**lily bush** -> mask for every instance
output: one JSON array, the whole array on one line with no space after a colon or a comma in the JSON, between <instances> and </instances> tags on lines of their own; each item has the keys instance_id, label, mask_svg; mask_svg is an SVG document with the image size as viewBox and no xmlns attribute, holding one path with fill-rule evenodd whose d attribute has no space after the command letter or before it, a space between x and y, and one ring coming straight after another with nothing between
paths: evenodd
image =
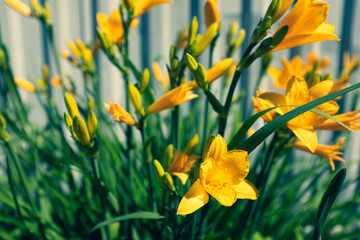
<instances>
[{"instance_id":1,"label":"lily bush","mask_svg":"<svg viewBox=\"0 0 360 240\"><path fill-rule=\"evenodd\" d=\"M329 57L320 58L314 53L309 53L305 61L299 55L290 60L281 58L281 68L274 67L272 61L274 52L316 42L339 39L332 24L325 22L329 8L327 2L310 0L273 0L253 31L247 33L236 23L223 27L216 0L208 0L204 6L206 29L201 34L196 17L178 33L178 37L170 49L166 67L154 62L151 69L141 69L131 56L129 46L133 44L129 36L139 22L138 17L160 4L171 4L172 0L123 0L109 15L97 13L97 40L87 43L79 39L67 41L68 50L58 50L54 41L54 34L62 34L53 29L50 3L41 4L34 0L28 5L18 0L3 0L11 7L23 15L39 20L46 30L55 64L55 74L44 63L41 74L35 82L14 76L6 45L0 40L0 80L5 82L1 95L0 136L3 175L0 175L0 238L5 239L311 239L355 239L360 237L358 208L360 196L358 176L352 176L353 181L345 181L347 169L356 167L357 159L348 159L343 153L352 137L358 137L356 130L360 130L360 111L358 101L359 84L352 81L352 75L359 64L356 56L350 58L350 53L345 53L343 70L337 78L326 70L331 63ZM100 93L99 67L94 59L97 54L102 54L120 72L125 88L118 91L126 101L117 103ZM261 69L256 85L256 92L234 91L241 81L248 81L241 76L259 58ZM28 117L32 105L21 98L20 90L33 94L46 114L46 126L40 127ZM82 73L82 79L75 79L61 72L60 56ZM224 55L216 63L213 58L214 49L218 46L218 38L227 37ZM350 112L345 112L338 102L344 94L354 91ZM65 111L54 99L54 91L60 91L64 95ZM253 99L246 119L241 114L248 99ZM260 89L267 79L266 75L270 76L273 86L268 89ZM337 131L328 133L326 138L318 136L320 131ZM241 47L245 50L240 59L235 56ZM251 35L249 43L243 43L246 34ZM85 89L78 89L77 83L82 80Z\"/></svg>"}]
</instances>

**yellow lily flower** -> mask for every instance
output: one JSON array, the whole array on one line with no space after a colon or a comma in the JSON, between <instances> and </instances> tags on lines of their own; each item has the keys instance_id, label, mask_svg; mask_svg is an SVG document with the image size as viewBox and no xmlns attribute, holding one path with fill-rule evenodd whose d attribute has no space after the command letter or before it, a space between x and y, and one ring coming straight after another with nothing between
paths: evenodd
<instances>
[{"instance_id":1,"label":"yellow lily flower","mask_svg":"<svg viewBox=\"0 0 360 240\"><path fill-rule=\"evenodd\" d=\"M333 25L329 23L324 22L327 17L329 6L326 2L311 0L298 0L293 8L284 18L279 25L277 29L278 30L284 26L287 25L289 28L285 38L279 45L272 50L273 52L298 46L326 40L335 40L339 41L338 35L333 34L335 29Z\"/></svg>"},{"instance_id":2,"label":"yellow lily flower","mask_svg":"<svg viewBox=\"0 0 360 240\"><path fill-rule=\"evenodd\" d=\"M232 206L237 198L254 200L258 198L258 193L256 187L249 181L245 179L249 171L249 164L247 152L242 150L235 150L228 152L225 140L219 135L213 140L213 141L205 155L204 161L200 167L200 173L199 177L190 188L180 202L177 212L177 214L184 215L192 213L206 204L209 200L209 194L212 196L224 206Z\"/></svg>"},{"instance_id":3,"label":"yellow lily flower","mask_svg":"<svg viewBox=\"0 0 360 240\"><path fill-rule=\"evenodd\" d=\"M199 160L200 156L189 156L185 154L180 152L179 150L175 149L175 155L171 165L170 166L168 170L168 172L172 175L177 176L181 181L183 185L185 185L188 178L188 173L191 169L194 164Z\"/></svg>"},{"instance_id":4,"label":"yellow lily flower","mask_svg":"<svg viewBox=\"0 0 360 240\"><path fill-rule=\"evenodd\" d=\"M14 80L16 85L25 90L31 93L35 92L36 90L33 84L29 81L25 79L16 77Z\"/></svg>"},{"instance_id":5,"label":"yellow lily flower","mask_svg":"<svg viewBox=\"0 0 360 240\"><path fill-rule=\"evenodd\" d=\"M193 93L191 90L193 89L191 84L193 83L190 82L182 84L178 87L173 89L154 102L154 103L150 105L148 109L146 114L149 115L147 114L157 113L166 109L171 108L180 104L198 97L198 95Z\"/></svg>"},{"instance_id":6,"label":"yellow lily flower","mask_svg":"<svg viewBox=\"0 0 360 240\"><path fill-rule=\"evenodd\" d=\"M18 0L4 0L5 4L6 3L20 13L26 16L31 16L32 12L30 7L24 3Z\"/></svg>"},{"instance_id":7,"label":"yellow lily flower","mask_svg":"<svg viewBox=\"0 0 360 240\"><path fill-rule=\"evenodd\" d=\"M134 8L134 17L137 17L143 14L149 10L150 9L158 5L165 3L172 3L172 1L170 0L134 0L132 1Z\"/></svg>"},{"instance_id":8,"label":"yellow lily flower","mask_svg":"<svg viewBox=\"0 0 360 240\"><path fill-rule=\"evenodd\" d=\"M319 144L316 149L313 153L328 160L333 171L335 170L335 166L333 160L342 161L340 162L345 162L345 160L338 155L340 155L344 154L341 152L335 151L343 148L343 146L345 139L343 136L336 144L330 146L326 145L321 145ZM303 151L309 152L311 153L305 144L301 142L296 142L293 146Z\"/></svg>"},{"instance_id":9,"label":"yellow lily flower","mask_svg":"<svg viewBox=\"0 0 360 240\"><path fill-rule=\"evenodd\" d=\"M99 26L102 31L109 36L110 40L114 43L119 44L122 42L122 37L124 33L123 23L122 22L120 12L119 10L116 10L111 13L109 17L102 13L97 13L96 17ZM138 20L133 20L130 25L131 30L133 28L138 24Z\"/></svg>"},{"instance_id":10,"label":"yellow lily flower","mask_svg":"<svg viewBox=\"0 0 360 240\"><path fill-rule=\"evenodd\" d=\"M161 88L165 89L166 88L170 85L169 75L167 73L164 75L158 63L157 62L153 62L151 66L152 66L152 70L154 74L155 78L160 84Z\"/></svg>"},{"instance_id":11,"label":"yellow lily flower","mask_svg":"<svg viewBox=\"0 0 360 240\"><path fill-rule=\"evenodd\" d=\"M289 80L290 80L293 75L297 75L303 77L304 77L308 71L312 71L316 66L315 72L319 73L322 70L327 67L331 64L329 58L325 57L319 60L317 56L314 52L310 52L307 57L307 62L304 64L300 56L296 56L289 61L284 57L281 58L282 64L282 69L278 69L273 67L268 68L267 72L273 80L272 84L276 87L281 89L285 89Z\"/></svg>"},{"instance_id":12,"label":"yellow lily flower","mask_svg":"<svg viewBox=\"0 0 360 240\"><path fill-rule=\"evenodd\" d=\"M259 98L264 99L269 106L275 106L294 105L301 106L313 100L329 94L333 84L330 80L323 81L309 89L304 78L297 76L293 76L293 78L288 82L285 96L277 93L269 92L261 94ZM287 123L288 128L308 147L311 152L315 152L317 145L317 136L314 128L320 124L326 121L327 118L317 114L308 111L289 121ZM328 101L315 108L331 115L336 114L339 108L336 102L332 101ZM275 110L281 115L282 115L294 109L294 107L282 107Z\"/></svg>"},{"instance_id":13,"label":"yellow lily flower","mask_svg":"<svg viewBox=\"0 0 360 240\"><path fill-rule=\"evenodd\" d=\"M205 10L205 19L207 27L209 27L212 23L217 22L219 26L220 22L220 17L218 8L217 4L217 0L208 0L205 5L204 12Z\"/></svg>"},{"instance_id":14,"label":"yellow lily flower","mask_svg":"<svg viewBox=\"0 0 360 240\"><path fill-rule=\"evenodd\" d=\"M272 107L274 107L273 103L267 100L258 97L264 92L260 89L256 91L257 95L257 98L253 96L252 99L254 108L256 112L260 112ZM270 111L262 116L262 117L266 122L270 122L275 119L275 110L271 111ZM270 92L269 90L268 92Z\"/></svg>"},{"instance_id":15,"label":"yellow lily flower","mask_svg":"<svg viewBox=\"0 0 360 240\"><path fill-rule=\"evenodd\" d=\"M122 108L117 104L116 103L112 103L110 99L109 98L109 103L111 104L104 103L104 105L107 111L113 116L113 120L119 122L123 122L129 125L135 125L136 123L134 119L127 111Z\"/></svg>"},{"instance_id":16,"label":"yellow lily flower","mask_svg":"<svg viewBox=\"0 0 360 240\"><path fill-rule=\"evenodd\" d=\"M295 0L282 0L282 4L280 8L276 14L273 18L272 23L273 24L281 18L289 8L293 2Z\"/></svg>"},{"instance_id":17,"label":"yellow lily flower","mask_svg":"<svg viewBox=\"0 0 360 240\"><path fill-rule=\"evenodd\" d=\"M205 79L207 80L208 84L210 84L215 80L221 76L227 71L229 70L229 68L233 65L233 61L231 58L227 58L222 60L221 61L212 67L207 71L206 70ZM194 90L199 88L195 81L193 81L192 84Z\"/></svg>"},{"instance_id":18,"label":"yellow lily flower","mask_svg":"<svg viewBox=\"0 0 360 240\"><path fill-rule=\"evenodd\" d=\"M359 112L360 114L360 109L358 109L358 110L346 113L333 116L335 118L353 130L360 130L360 117ZM330 119L328 119L322 123L315 126L315 129L324 130L344 131L348 131L349 130L340 125L336 122Z\"/></svg>"}]
</instances>

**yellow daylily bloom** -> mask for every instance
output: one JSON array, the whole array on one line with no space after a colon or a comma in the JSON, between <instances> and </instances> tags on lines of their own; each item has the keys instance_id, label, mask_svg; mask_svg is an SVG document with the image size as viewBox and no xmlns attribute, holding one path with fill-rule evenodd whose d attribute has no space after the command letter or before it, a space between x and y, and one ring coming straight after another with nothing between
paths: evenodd
<instances>
[{"instance_id":1,"label":"yellow daylily bloom","mask_svg":"<svg viewBox=\"0 0 360 240\"><path fill-rule=\"evenodd\" d=\"M172 1L170 0L133 0L134 12L134 17L137 17L143 14L149 10L150 9L158 5L165 3L172 3Z\"/></svg>"},{"instance_id":2,"label":"yellow daylily bloom","mask_svg":"<svg viewBox=\"0 0 360 240\"><path fill-rule=\"evenodd\" d=\"M168 172L172 175L177 176L181 181L183 185L185 185L188 178L188 173L191 169L194 164L199 160L200 156L189 156L185 154L180 152L179 150L175 149L175 155L173 160L168 170Z\"/></svg>"},{"instance_id":3,"label":"yellow daylily bloom","mask_svg":"<svg viewBox=\"0 0 360 240\"><path fill-rule=\"evenodd\" d=\"M272 50L273 52L298 46L326 40L335 40L339 41L338 35L333 34L335 29L333 25L329 23L324 22L327 17L329 6L326 2L311 0L298 0L293 8L284 18L279 25L277 29L278 30L284 26L287 25L289 28L285 38L279 45Z\"/></svg>"},{"instance_id":4,"label":"yellow daylily bloom","mask_svg":"<svg viewBox=\"0 0 360 240\"><path fill-rule=\"evenodd\" d=\"M212 67L207 71L206 70L205 79L207 80L208 84L210 84L215 80L221 76L228 71L233 64L233 60L231 58L227 58L222 60L221 61ZM193 81L192 84L194 90L199 88L195 81Z\"/></svg>"},{"instance_id":5,"label":"yellow daylily bloom","mask_svg":"<svg viewBox=\"0 0 360 240\"><path fill-rule=\"evenodd\" d=\"M162 88L166 88L170 85L170 81L169 76L166 72L166 74L163 74L159 65L157 62L153 62L151 66L152 66L152 70L154 74L155 78L160 84Z\"/></svg>"},{"instance_id":6,"label":"yellow daylily bloom","mask_svg":"<svg viewBox=\"0 0 360 240\"><path fill-rule=\"evenodd\" d=\"M4 0L5 4L6 3L20 13L26 16L31 16L32 12L30 7L21 1L17 0Z\"/></svg>"},{"instance_id":7,"label":"yellow daylily bloom","mask_svg":"<svg viewBox=\"0 0 360 240\"><path fill-rule=\"evenodd\" d=\"M273 103L272 103L267 100L260 98L259 97L263 92L260 88L256 91L258 98L257 96L257 98L253 96L252 99L254 108L256 112L260 112L272 107L274 107ZM275 117L275 110L271 111L270 111L262 116L263 119L267 122L271 122ZM269 90L268 92L270 92Z\"/></svg>"},{"instance_id":8,"label":"yellow daylily bloom","mask_svg":"<svg viewBox=\"0 0 360 240\"><path fill-rule=\"evenodd\" d=\"M345 160L338 155L340 155L344 154L341 152L335 151L343 148L344 140L345 142L345 137L343 137L339 139L339 141L335 144L330 146L328 145L322 145L318 144L316 149L313 153L328 160L333 171L335 170L334 160L345 162ZM296 142L293 146L303 151L309 152L311 153L305 144L301 142Z\"/></svg>"},{"instance_id":9,"label":"yellow daylily bloom","mask_svg":"<svg viewBox=\"0 0 360 240\"><path fill-rule=\"evenodd\" d=\"M224 206L232 206L237 198L254 200L258 198L258 193L256 187L249 181L245 179L249 171L249 164L247 152L242 150L233 150L228 153L225 141L219 134L212 142L208 150L205 154L204 162L200 166L200 173L199 177L190 188L180 202L177 212L177 214L184 215L192 213L206 204L209 200L209 194L212 196Z\"/></svg>"},{"instance_id":10,"label":"yellow daylily bloom","mask_svg":"<svg viewBox=\"0 0 360 240\"><path fill-rule=\"evenodd\" d=\"M182 84L178 87L173 89L154 102L154 103L150 105L148 109L146 114L149 115L147 114L157 113L166 109L171 108L180 104L198 97L198 95L193 93L191 90L193 89L191 84L193 83L190 82Z\"/></svg>"},{"instance_id":11,"label":"yellow daylily bloom","mask_svg":"<svg viewBox=\"0 0 360 240\"><path fill-rule=\"evenodd\" d=\"M112 103L110 99L109 100L109 104L105 103L104 104L105 107L108 112L113 116L113 120L119 122L123 122L129 125L135 125L136 123L133 117L125 110L117 104L116 103Z\"/></svg>"},{"instance_id":12,"label":"yellow daylily bloom","mask_svg":"<svg viewBox=\"0 0 360 240\"><path fill-rule=\"evenodd\" d=\"M275 106L294 105L301 106L313 100L329 94L333 84L330 80L323 81L309 89L304 78L297 76L293 76L291 80L288 82L285 96L277 93L269 92L261 94L259 97L266 101L269 106ZM315 152L317 145L317 136L314 127L326 121L327 118L315 113L308 111L294 118L287 122L288 128L308 147L311 152ZM332 101L328 101L315 108L330 115L333 115L337 113L339 108L336 102ZM275 111L282 115L294 109L294 107L282 107L275 110Z\"/></svg>"},{"instance_id":13,"label":"yellow daylily bloom","mask_svg":"<svg viewBox=\"0 0 360 240\"><path fill-rule=\"evenodd\" d=\"M268 68L267 72L273 80L272 84L276 87L281 89L285 89L289 80L290 80L293 75L297 75L305 78L306 73L313 70L317 73L331 65L329 58L325 57L319 60L317 56L314 52L310 52L307 57L307 61L305 64L302 60L300 56L296 56L289 61L284 57L281 58L282 64L282 69L272 67Z\"/></svg>"},{"instance_id":14,"label":"yellow daylily bloom","mask_svg":"<svg viewBox=\"0 0 360 240\"><path fill-rule=\"evenodd\" d=\"M123 23L122 22L120 12L119 10L116 10L111 13L109 17L102 13L97 13L96 17L99 26L102 31L109 36L110 40L114 43L119 44L122 42L122 37L124 33ZM138 23L138 19L137 21L136 19L131 22L130 27L130 28L134 28Z\"/></svg>"},{"instance_id":15,"label":"yellow daylily bloom","mask_svg":"<svg viewBox=\"0 0 360 240\"><path fill-rule=\"evenodd\" d=\"M16 85L21 88L31 93L35 92L36 90L33 84L29 81L25 79L16 77L14 79Z\"/></svg>"},{"instance_id":16,"label":"yellow daylily bloom","mask_svg":"<svg viewBox=\"0 0 360 240\"><path fill-rule=\"evenodd\" d=\"M220 23L220 17L218 8L216 0L208 0L205 5L204 12L205 10L205 19L207 27L209 27L212 23L217 22L219 25Z\"/></svg>"},{"instance_id":17,"label":"yellow daylily bloom","mask_svg":"<svg viewBox=\"0 0 360 240\"><path fill-rule=\"evenodd\" d=\"M339 121L346 125L353 130L360 130L360 117L359 112L360 114L360 109L358 109L358 110L346 113L333 116L335 118ZM347 131L349 130L340 125L336 122L330 119L328 119L322 123L315 126L315 129L341 131Z\"/></svg>"}]
</instances>

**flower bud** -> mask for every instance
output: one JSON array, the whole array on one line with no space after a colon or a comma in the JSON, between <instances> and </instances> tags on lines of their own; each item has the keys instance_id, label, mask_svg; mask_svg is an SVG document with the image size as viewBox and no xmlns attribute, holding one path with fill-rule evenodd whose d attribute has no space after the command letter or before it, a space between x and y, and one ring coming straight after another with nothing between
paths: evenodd
<instances>
[{"instance_id":1,"label":"flower bud","mask_svg":"<svg viewBox=\"0 0 360 240\"><path fill-rule=\"evenodd\" d=\"M49 68L47 64L43 64L42 66L43 78L46 82L49 82L50 78L50 72Z\"/></svg>"},{"instance_id":2,"label":"flower bud","mask_svg":"<svg viewBox=\"0 0 360 240\"><path fill-rule=\"evenodd\" d=\"M195 15L192 20L189 28L188 40L188 44L190 47L193 43L196 37L198 28L198 21Z\"/></svg>"},{"instance_id":3,"label":"flower bud","mask_svg":"<svg viewBox=\"0 0 360 240\"><path fill-rule=\"evenodd\" d=\"M70 40L69 41L68 39L67 44L69 48L75 56L80 57L81 55L80 49Z\"/></svg>"},{"instance_id":4,"label":"flower bud","mask_svg":"<svg viewBox=\"0 0 360 240\"><path fill-rule=\"evenodd\" d=\"M96 33L100 41L101 47L107 55L108 54L111 52L111 46L112 44L107 34L103 33L99 28L96 28Z\"/></svg>"},{"instance_id":5,"label":"flower bud","mask_svg":"<svg viewBox=\"0 0 360 240\"><path fill-rule=\"evenodd\" d=\"M241 29L239 33L238 38L236 40L235 44L235 48L236 50L239 46L240 47L244 40L246 35L246 31L243 29Z\"/></svg>"},{"instance_id":6,"label":"flower bud","mask_svg":"<svg viewBox=\"0 0 360 240\"><path fill-rule=\"evenodd\" d=\"M185 62L189 69L193 75L193 78L195 74L196 76L196 71L198 67L198 64L194 57L187 53L186 52L185 61Z\"/></svg>"},{"instance_id":7,"label":"flower bud","mask_svg":"<svg viewBox=\"0 0 360 240\"><path fill-rule=\"evenodd\" d=\"M90 110L88 114L87 125L89 133L91 139L94 139L96 134L97 126L97 118L94 112L92 111L94 110Z\"/></svg>"},{"instance_id":8,"label":"flower bud","mask_svg":"<svg viewBox=\"0 0 360 240\"><path fill-rule=\"evenodd\" d=\"M174 156L174 148L172 144L169 144L165 151L164 157L165 163L165 167L167 170L171 166Z\"/></svg>"},{"instance_id":9,"label":"flower bud","mask_svg":"<svg viewBox=\"0 0 360 240\"><path fill-rule=\"evenodd\" d=\"M6 3L20 13L26 16L31 16L32 14L32 12L29 6L22 2L18 0L4 0L5 2Z\"/></svg>"},{"instance_id":10,"label":"flower bud","mask_svg":"<svg viewBox=\"0 0 360 240\"><path fill-rule=\"evenodd\" d=\"M175 191L175 187L171 175L167 172L166 171L162 177L163 187L164 185L165 190L170 191L168 192L173 192Z\"/></svg>"},{"instance_id":11,"label":"flower bud","mask_svg":"<svg viewBox=\"0 0 360 240\"><path fill-rule=\"evenodd\" d=\"M208 84L206 78L206 71L202 64L199 64L197 69L196 70L195 74L196 76L194 77L197 84L201 89L206 90L207 90L208 86Z\"/></svg>"},{"instance_id":12,"label":"flower bud","mask_svg":"<svg viewBox=\"0 0 360 240\"><path fill-rule=\"evenodd\" d=\"M146 69L143 72L143 74L140 81L140 85L139 89L140 93L143 93L145 90L149 82L150 76L150 74L148 68L144 68Z\"/></svg>"},{"instance_id":13,"label":"flower bud","mask_svg":"<svg viewBox=\"0 0 360 240\"><path fill-rule=\"evenodd\" d=\"M69 114L65 112L64 115L65 122L68 129L70 129L72 127L73 121L73 120Z\"/></svg>"},{"instance_id":14,"label":"flower bud","mask_svg":"<svg viewBox=\"0 0 360 240\"><path fill-rule=\"evenodd\" d=\"M132 104L136 111L142 114L143 112L143 108L142 104L141 95L139 91L133 84L129 82L128 87L128 92L130 100Z\"/></svg>"},{"instance_id":15,"label":"flower bud","mask_svg":"<svg viewBox=\"0 0 360 240\"><path fill-rule=\"evenodd\" d=\"M43 7L41 5L38 1L39 0L31 0L30 3L31 8L34 10L34 14L37 16L42 16L44 11Z\"/></svg>"},{"instance_id":16,"label":"flower bud","mask_svg":"<svg viewBox=\"0 0 360 240\"><path fill-rule=\"evenodd\" d=\"M199 141L199 138L197 134L192 138L190 139L185 148L183 152L185 154L189 156L193 154L195 151Z\"/></svg>"},{"instance_id":17,"label":"flower bud","mask_svg":"<svg viewBox=\"0 0 360 240\"><path fill-rule=\"evenodd\" d=\"M158 160L154 160L153 163L153 168L155 175L160 182L162 183L163 179L162 181L162 177L163 177L165 172L164 171L163 167L162 166Z\"/></svg>"},{"instance_id":18,"label":"flower bud","mask_svg":"<svg viewBox=\"0 0 360 240\"><path fill-rule=\"evenodd\" d=\"M0 130L0 140L4 142L8 142L10 141L10 137L9 135L5 130L1 129Z\"/></svg>"},{"instance_id":19,"label":"flower bud","mask_svg":"<svg viewBox=\"0 0 360 240\"><path fill-rule=\"evenodd\" d=\"M79 112L77 104L75 100L72 95L66 92L64 97L65 101L66 107L72 119L76 116L79 116Z\"/></svg>"},{"instance_id":20,"label":"flower bud","mask_svg":"<svg viewBox=\"0 0 360 240\"><path fill-rule=\"evenodd\" d=\"M254 44L257 43L263 39L267 34L271 26L272 19L270 16L263 17L265 18L261 20L255 29L251 37L250 44Z\"/></svg>"},{"instance_id":21,"label":"flower bud","mask_svg":"<svg viewBox=\"0 0 360 240\"><path fill-rule=\"evenodd\" d=\"M93 59L92 51L90 49L86 48L84 49L83 49L82 53L82 57L84 62L88 69L87 70L91 72L94 72L95 71L95 67Z\"/></svg>"},{"instance_id":22,"label":"flower bud","mask_svg":"<svg viewBox=\"0 0 360 240\"><path fill-rule=\"evenodd\" d=\"M6 57L5 53L1 48L0 51L0 68L3 69L7 68L7 63L6 65L7 60L6 62Z\"/></svg>"},{"instance_id":23,"label":"flower bud","mask_svg":"<svg viewBox=\"0 0 360 240\"><path fill-rule=\"evenodd\" d=\"M218 9L216 0L208 0L205 5L204 12L205 10L205 19L207 27L208 27L215 22L219 24L220 24L220 20L219 11Z\"/></svg>"},{"instance_id":24,"label":"flower bud","mask_svg":"<svg viewBox=\"0 0 360 240\"><path fill-rule=\"evenodd\" d=\"M227 41L228 45L231 44L232 40L239 28L239 24L235 22L233 22L230 27L230 29L227 35Z\"/></svg>"},{"instance_id":25,"label":"flower bud","mask_svg":"<svg viewBox=\"0 0 360 240\"><path fill-rule=\"evenodd\" d=\"M269 6L265 15L265 17L269 17L268 16L272 18L273 20L272 19L272 24L276 22L277 19L274 19L281 8L282 4L282 0L273 0Z\"/></svg>"},{"instance_id":26,"label":"flower bud","mask_svg":"<svg viewBox=\"0 0 360 240\"><path fill-rule=\"evenodd\" d=\"M209 136L206 141L204 145L203 153L202 158L204 161L206 157L206 155L208 152L210 146L212 142L216 137L216 136L212 134L212 135Z\"/></svg>"},{"instance_id":27,"label":"flower bud","mask_svg":"<svg viewBox=\"0 0 360 240\"><path fill-rule=\"evenodd\" d=\"M203 37L193 49L194 56L199 56L206 48L212 41L217 33L219 25L216 21L215 23L211 24L211 25L207 30L204 36Z\"/></svg>"},{"instance_id":28,"label":"flower bud","mask_svg":"<svg viewBox=\"0 0 360 240\"><path fill-rule=\"evenodd\" d=\"M49 27L52 24L51 11L50 5L48 1L46 3L45 1L44 10L44 16L45 22Z\"/></svg>"},{"instance_id":29,"label":"flower bud","mask_svg":"<svg viewBox=\"0 0 360 240\"><path fill-rule=\"evenodd\" d=\"M77 115L77 116L74 117L73 122L73 129L77 137L81 143L82 144L86 146L90 146L91 145L91 141L89 133L87 126L85 122L81 117Z\"/></svg>"},{"instance_id":30,"label":"flower bud","mask_svg":"<svg viewBox=\"0 0 360 240\"><path fill-rule=\"evenodd\" d=\"M175 45L171 45L170 54L169 58L170 56L170 62L174 59L176 58L176 54L177 50Z\"/></svg>"},{"instance_id":31,"label":"flower bud","mask_svg":"<svg viewBox=\"0 0 360 240\"><path fill-rule=\"evenodd\" d=\"M0 129L1 129L5 130L6 128L6 120L3 116L3 115L0 114Z\"/></svg>"},{"instance_id":32,"label":"flower bud","mask_svg":"<svg viewBox=\"0 0 360 240\"><path fill-rule=\"evenodd\" d=\"M74 41L76 41L76 44L78 48L80 51L81 54L86 48L86 47L82 40L78 38Z\"/></svg>"}]
</instances>

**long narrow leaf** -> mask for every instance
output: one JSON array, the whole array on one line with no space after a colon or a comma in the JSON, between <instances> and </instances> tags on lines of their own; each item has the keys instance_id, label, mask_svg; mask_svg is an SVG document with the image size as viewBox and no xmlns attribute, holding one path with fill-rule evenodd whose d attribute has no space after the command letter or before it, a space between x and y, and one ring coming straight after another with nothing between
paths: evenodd
<instances>
[{"instance_id":1,"label":"long narrow leaf","mask_svg":"<svg viewBox=\"0 0 360 240\"><path fill-rule=\"evenodd\" d=\"M322 198L318 211L316 219L314 234L314 239L319 240L324 227L326 219L332 205L336 198L345 179L346 175L346 168L342 168L335 176L332 180Z\"/></svg>"},{"instance_id":2,"label":"long narrow leaf","mask_svg":"<svg viewBox=\"0 0 360 240\"><path fill-rule=\"evenodd\" d=\"M360 82L349 87L317 99L312 101L293 110L275 119L258 130L241 145L237 148L247 151L249 153L253 151L257 146L261 144L264 140L281 126L290 120L298 116L303 113L312 109L326 102L344 94L354 90L360 88Z\"/></svg>"}]
</instances>

